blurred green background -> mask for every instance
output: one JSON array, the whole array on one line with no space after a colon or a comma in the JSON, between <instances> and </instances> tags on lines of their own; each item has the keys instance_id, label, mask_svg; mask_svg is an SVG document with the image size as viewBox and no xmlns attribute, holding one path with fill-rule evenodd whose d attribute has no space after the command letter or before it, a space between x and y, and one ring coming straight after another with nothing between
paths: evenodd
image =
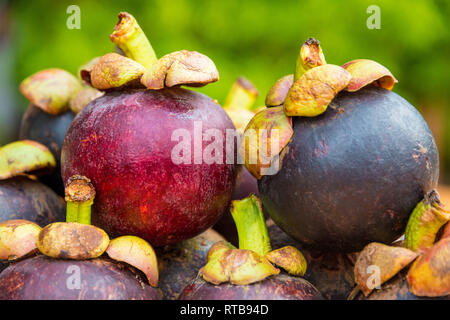
<instances>
[{"instance_id":1,"label":"blurred green background","mask_svg":"<svg viewBox=\"0 0 450 320\"><path fill-rule=\"evenodd\" d=\"M394 89L419 109L430 124L440 147L444 177L450 183L450 133L447 124L450 120L450 40L449 36L450 0L346 1L320 0L275 1L237 0L209 1L192 0L104 1L48 1L14 1L2 3L0 19L0 144L13 139L17 131L17 122L27 105L27 101L19 95L18 86L22 79L39 70L51 67L58 67L76 73L78 67L92 58L115 50L108 37L116 23L118 11L127 11L135 16L151 41L158 56L181 49L195 50L204 53L214 60L220 72L220 81L199 90L223 102L230 85L239 76L243 75L252 81L261 92L257 105L263 105L265 94L274 81L286 74L292 73L299 47L310 36L320 40L328 62L340 65L355 58L367 58L375 60L388 67L400 82ZM77 4L81 10L81 30L66 28L67 6ZM368 6L376 4L381 9L381 28L370 30L366 25Z\"/></svg>"}]
</instances>

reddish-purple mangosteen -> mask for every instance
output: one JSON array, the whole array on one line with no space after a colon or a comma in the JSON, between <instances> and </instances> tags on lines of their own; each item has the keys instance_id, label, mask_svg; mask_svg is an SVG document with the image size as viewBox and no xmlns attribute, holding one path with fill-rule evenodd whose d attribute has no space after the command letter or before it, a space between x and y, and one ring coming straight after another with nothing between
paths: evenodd
<instances>
[{"instance_id":1,"label":"reddish-purple mangosteen","mask_svg":"<svg viewBox=\"0 0 450 320\"><path fill-rule=\"evenodd\" d=\"M213 62L208 58L196 52L182 51L171 53L157 60L149 42L133 17L126 13L121 13L114 32L110 37L127 55L136 61L114 53L108 54L99 59L89 72L89 81L97 89L111 91L87 105L77 116L68 131L64 141L62 153L62 175L64 179L76 174L88 176L96 187L97 199L94 207L93 222L113 235L133 234L148 240L152 245L160 246L177 242L194 237L213 225L225 211L231 199L236 173L235 160L227 164L226 131L234 132L234 125L219 104L201 93L179 88L180 85L200 86L218 80L218 74ZM138 47L134 41L128 42L131 38L140 40Z\"/></svg>"}]
</instances>

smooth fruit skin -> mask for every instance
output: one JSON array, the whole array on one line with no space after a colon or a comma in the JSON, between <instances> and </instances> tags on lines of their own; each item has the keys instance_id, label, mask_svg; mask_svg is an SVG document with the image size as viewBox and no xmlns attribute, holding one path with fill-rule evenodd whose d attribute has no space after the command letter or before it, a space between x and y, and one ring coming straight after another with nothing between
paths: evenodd
<instances>
[{"instance_id":1,"label":"smooth fruit skin","mask_svg":"<svg viewBox=\"0 0 450 320\"><path fill-rule=\"evenodd\" d=\"M220 106L208 97L200 93L178 88L154 91L150 90L139 90L124 92L113 92L95 100L88 105L78 114L68 131L64 141L62 155L62 174L64 181L74 174L83 175L91 179L96 190L96 197L94 205L93 223L106 230L109 235L114 236L131 234L145 239L155 246L160 246L191 238L204 231L215 223L225 211L230 201L236 174L236 164L226 164L226 129L234 130L234 125ZM203 133L209 129L216 129L223 137L222 159L220 164L207 164L204 158L200 164L194 163L194 147L195 143L194 122L202 125ZM183 140L176 136L172 140L172 133L178 129L184 129L191 135L191 164L175 164L171 157L172 149ZM203 150L213 141L203 141Z\"/></svg>"},{"instance_id":2,"label":"smooth fruit skin","mask_svg":"<svg viewBox=\"0 0 450 320\"><path fill-rule=\"evenodd\" d=\"M263 204L277 225L295 239L307 245L327 251L356 252L371 242L391 243L401 235L404 230L410 213L423 196L437 185L439 170L438 151L432 134L426 122L415 108L397 94L387 90L371 86L354 93L341 92L333 101L326 112L320 116L312 118L294 117L294 133L282 162L282 167L276 175L264 176L258 184Z\"/></svg>"},{"instance_id":3,"label":"smooth fruit skin","mask_svg":"<svg viewBox=\"0 0 450 320\"><path fill-rule=\"evenodd\" d=\"M176 300L183 290L196 276L199 269L205 265L207 253L212 245L218 241L225 240L218 233L211 229L208 230L197 236L191 239L186 240L176 244L168 245L161 247L155 249L158 258L159 276L159 281L158 286L161 290L163 295L163 299L170 300Z\"/></svg>"},{"instance_id":4,"label":"smooth fruit skin","mask_svg":"<svg viewBox=\"0 0 450 320\"><path fill-rule=\"evenodd\" d=\"M353 289L355 285L353 271L354 266L346 254L330 252L322 252L305 248L301 244L290 237L271 221L268 221L268 227L269 235L271 240L272 248L279 248L290 245L295 247L301 251L307 261L307 271L303 277L317 288L321 293L325 299L332 300L346 300Z\"/></svg>"},{"instance_id":5,"label":"smooth fruit skin","mask_svg":"<svg viewBox=\"0 0 450 320\"><path fill-rule=\"evenodd\" d=\"M32 258L26 259L11 265L0 274L0 300L159 300L159 291L155 288L151 287L141 279L139 274L135 270L128 266L104 259L82 260L66 260L54 259L40 255ZM76 280L79 275L80 283Z\"/></svg>"},{"instance_id":6,"label":"smooth fruit skin","mask_svg":"<svg viewBox=\"0 0 450 320\"><path fill-rule=\"evenodd\" d=\"M55 192L45 185L37 181L24 177L15 177L10 179L0 181L0 221L19 219L25 219L36 223L42 227L54 222L65 221L66 206L63 200Z\"/></svg>"},{"instance_id":7,"label":"smooth fruit skin","mask_svg":"<svg viewBox=\"0 0 450 320\"><path fill-rule=\"evenodd\" d=\"M307 281L301 278L288 276L284 273L279 275L267 278L262 281L248 285L234 285L229 283L223 284L217 286L204 281L201 277L197 277L191 284L187 286L180 296L178 300L323 300L319 291L311 284Z\"/></svg>"},{"instance_id":8,"label":"smooth fruit skin","mask_svg":"<svg viewBox=\"0 0 450 320\"><path fill-rule=\"evenodd\" d=\"M68 111L59 115L52 115L47 113L38 107L30 105L26 111L22 118L19 137L22 139L28 139L36 141L48 147L54 156L57 162L57 166L52 174L42 177L41 180L52 188L60 195L64 195L64 185L61 178L60 161L62 144L66 133L71 123L75 116L74 112Z\"/></svg>"}]
</instances>

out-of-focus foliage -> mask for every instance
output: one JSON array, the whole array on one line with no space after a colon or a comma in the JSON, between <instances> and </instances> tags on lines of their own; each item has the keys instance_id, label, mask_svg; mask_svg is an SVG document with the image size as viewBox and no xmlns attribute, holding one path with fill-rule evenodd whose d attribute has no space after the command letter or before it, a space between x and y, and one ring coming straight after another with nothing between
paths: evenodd
<instances>
[{"instance_id":1,"label":"out-of-focus foliage","mask_svg":"<svg viewBox=\"0 0 450 320\"><path fill-rule=\"evenodd\" d=\"M180 49L196 50L211 56L220 71L221 81L200 90L222 101L233 80L240 75L247 76L264 94L274 81L283 75L292 72L300 44L310 36L320 39L329 63L342 64L349 60L362 57L376 60L388 67L400 81L396 91L416 103L429 98L449 99L448 87L450 74L449 1L414 0L380 1L335 1L331 0L289 1L234 0L212 1L189 0L107 1L12 1L14 43L17 54L16 69L18 82L35 71L50 67L61 67L75 73L79 65L95 56L102 55L114 49L108 37L117 21L118 12L127 11L133 14L146 32L159 56ZM67 15L66 10L69 4L77 4L81 10L81 30L69 30L66 26ZM366 25L368 5L377 4L381 10L381 29L369 30ZM262 94L257 103L263 104Z\"/></svg>"},{"instance_id":2,"label":"out-of-focus foliage","mask_svg":"<svg viewBox=\"0 0 450 320\"><path fill-rule=\"evenodd\" d=\"M389 68L399 81L394 90L421 109L428 106L438 106L443 110L449 105L450 97L449 85L450 73L450 2L446 0L399 0L393 1L357 0L353 1L311 0L276 1L270 0L238 0L204 1L197 0L97 1L34 1L14 0L12 4L12 36L16 59L15 66L16 75L14 80L17 84L28 75L43 68L59 67L75 73L80 65L92 58L115 50L108 37L116 23L118 11L128 11L135 16L151 41L158 56L180 49L196 50L209 56L216 62L222 80L199 90L222 102L232 82L241 74L250 79L261 92L257 105L262 105L268 88L280 77L293 71L296 57L301 43L309 37L314 37L320 40L328 62L339 65L356 58L374 59ZM67 15L66 10L70 4L77 4L81 10L81 30L69 30L66 26ZM368 7L375 4L381 8L381 28L370 30L366 25ZM20 100L22 109L26 106L25 100Z\"/></svg>"}]
</instances>

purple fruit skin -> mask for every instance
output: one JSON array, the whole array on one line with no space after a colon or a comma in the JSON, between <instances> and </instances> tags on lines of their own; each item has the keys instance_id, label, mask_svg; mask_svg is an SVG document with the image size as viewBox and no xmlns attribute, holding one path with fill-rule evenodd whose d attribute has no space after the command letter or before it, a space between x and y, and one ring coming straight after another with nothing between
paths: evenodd
<instances>
[{"instance_id":1,"label":"purple fruit skin","mask_svg":"<svg viewBox=\"0 0 450 320\"><path fill-rule=\"evenodd\" d=\"M276 175L267 175L258 180L258 187L263 205L277 225L294 239L318 250L341 252L357 252L370 242L391 243L403 235L410 213L425 194L437 187L439 172L439 157L437 147L431 131L421 114L409 103L394 92L371 85L353 93L341 91L330 104L326 112L316 117L294 117L293 122L294 133L286 149L281 168Z\"/></svg>"},{"instance_id":2,"label":"purple fruit skin","mask_svg":"<svg viewBox=\"0 0 450 320\"><path fill-rule=\"evenodd\" d=\"M148 90L136 90L124 92L113 92L93 101L78 114L68 131L63 144L62 157L62 175L65 182L73 174L84 175L91 179L96 189L97 194L94 206L93 223L103 228L112 236L131 234L144 238L156 247L177 242L194 237L213 225L222 216L230 201L236 176L236 164L226 164L226 129L234 130L234 125L220 106L207 96L196 92L177 88L156 91ZM208 129L217 129L223 136L222 160L220 164L194 163L194 121L202 121L203 133ZM181 140L171 138L173 131L181 128L186 129L192 136L191 153L191 164L175 164L171 157L172 150ZM210 144L212 140L203 142L202 149Z\"/></svg>"},{"instance_id":3,"label":"purple fruit skin","mask_svg":"<svg viewBox=\"0 0 450 320\"><path fill-rule=\"evenodd\" d=\"M180 296L178 300L323 300L319 291L311 284L307 281L301 278L293 277L283 274L267 278L263 281L248 285L235 285L227 283L216 286L205 281L202 278L198 277L189 285L185 289Z\"/></svg>"},{"instance_id":4,"label":"purple fruit skin","mask_svg":"<svg viewBox=\"0 0 450 320\"><path fill-rule=\"evenodd\" d=\"M19 219L29 220L36 223L42 227L54 222L65 221L66 210L66 206L63 200L55 192L45 185L37 181L21 176L0 181L0 222L8 220Z\"/></svg>"},{"instance_id":5,"label":"purple fruit skin","mask_svg":"<svg viewBox=\"0 0 450 320\"><path fill-rule=\"evenodd\" d=\"M78 261L74 260L57 260L40 255L12 264L0 274L0 300L160 300L159 290L150 286L142 280L137 280L142 276L130 267L105 259L98 259ZM74 273L74 267L78 267L80 272L80 289L69 287L70 278Z\"/></svg>"}]
</instances>

